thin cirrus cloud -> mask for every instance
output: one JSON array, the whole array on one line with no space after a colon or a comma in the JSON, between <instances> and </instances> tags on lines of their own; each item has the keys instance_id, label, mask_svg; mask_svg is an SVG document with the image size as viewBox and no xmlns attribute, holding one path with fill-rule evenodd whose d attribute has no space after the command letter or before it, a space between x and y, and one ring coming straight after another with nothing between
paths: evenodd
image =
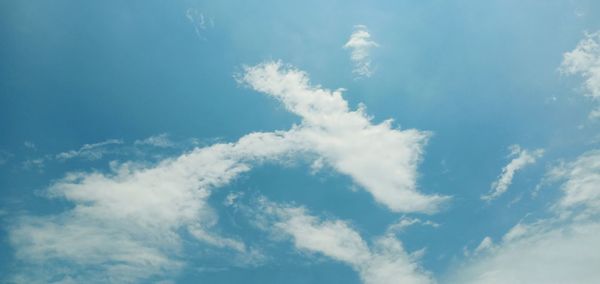
<instances>
[{"instance_id":1,"label":"thin cirrus cloud","mask_svg":"<svg viewBox=\"0 0 600 284\"><path fill-rule=\"evenodd\" d=\"M585 80L584 84L583 84L586 91L585 95L589 97L596 102L600 101L600 31L592 33L586 33L584 39L582 39L572 51L564 53L562 63L559 69L562 73L570 75L581 75ZM600 118L600 107L597 107L589 113L589 118L592 119Z\"/></svg>"},{"instance_id":2,"label":"thin cirrus cloud","mask_svg":"<svg viewBox=\"0 0 600 284\"><path fill-rule=\"evenodd\" d=\"M83 145L80 149L63 152L56 155L56 159L63 161L75 158L78 158L90 160L97 160L102 158L108 151L106 147L113 145L119 145L125 143L119 139L110 139L105 141L97 143Z\"/></svg>"},{"instance_id":3,"label":"thin cirrus cloud","mask_svg":"<svg viewBox=\"0 0 600 284\"><path fill-rule=\"evenodd\" d=\"M600 263L600 255L596 252L600 251L600 195L598 188L600 181L600 151L594 150L583 154L574 161L552 168L547 174L549 179L561 183L562 195L550 208L551 217L527 223L520 222L507 232L499 243L494 245L489 238L484 239L478 250L479 254L456 269L447 282L452 283L597 283L600 273L597 268Z\"/></svg>"},{"instance_id":4,"label":"thin cirrus cloud","mask_svg":"<svg viewBox=\"0 0 600 284\"><path fill-rule=\"evenodd\" d=\"M164 133L161 134L152 136L151 136L141 140L138 140L134 141L134 145L141 145L158 147L163 148L167 148L172 147L174 146L174 142L172 142L169 138L168 134Z\"/></svg>"},{"instance_id":5,"label":"thin cirrus cloud","mask_svg":"<svg viewBox=\"0 0 600 284\"><path fill-rule=\"evenodd\" d=\"M392 233L399 233L404 231L409 227L416 225L429 226L435 228L437 228L441 225L437 223L429 220L424 221L418 218L412 218L404 216L403 217L399 219L396 223L394 223L388 227L388 231Z\"/></svg>"},{"instance_id":6,"label":"thin cirrus cloud","mask_svg":"<svg viewBox=\"0 0 600 284\"><path fill-rule=\"evenodd\" d=\"M538 149L531 151L522 148L518 145L513 145L509 146L510 152L509 156L514 158L503 168L498 180L492 183L491 187L491 191L487 194L481 197L483 200L490 201L497 198L506 192L511 184L514 176L516 172L529 165L535 163L537 159L543 156L544 150Z\"/></svg>"},{"instance_id":7,"label":"thin cirrus cloud","mask_svg":"<svg viewBox=\"0 0 600 284\"><path fill-rule=\"evenodd\" d=\"M207 17L203 13L198 10L194 8L188 8L185 13L186 17L192 25L196 34L200 39L205 40L204 32L209 28L214 27L214 22L213 18Z\"/></svg>"},{"instance_id":8,"label":"thin cirrus cloud","mask_svg":"<svg viewBox=\"0 0 600 284\"><path fill-rule=\"evenodd\" d=\"M370 284L404 283L408 284L427 283L434 283L431 274L421 268L418 263L419 253L410 254L404 249L402 244L389 229L384 235L377 238L369 245L348 222L340 220L323 220L309 213L306 208L271 202L261 197L259 204L258 220L258 226L276 235L280 235L291 239L296 249L306 252L318 253L348 265L358 272L363 283Z\"/></svg>"},{"instance_id":9,"label":"thin cirrus cloud","mask_svg":"<svg viewBox=\"0 0 600 284\"><path fill-rule=\"evenodd\" d=\"M375 41L371 40L371 35L368 31L367 27L363 25L356 25L353 32L348 40L343 47L350 50L351 54L350 58L354 65L353 73L354 73L360 77L369 77L373 75L374 71L371 65L371 58L370 54L372 49L378 46L378 45Z\"/></svg>"},{"instance_id":10,"label":"thin cirrus cloud","mask_svg":"<svg viewBox=\"0 0 600 284\"><path fill-rule=\"evenodd\" d=\"M165 278L185 265L182 233L186 232L199 242L227 251L240 261L250 263L260 261L261 252L234 236L225 236L218 233L218 217L207 201L216 188L224 186L259 163L280 161L299 157L314 156L341 173L349 175L379 202L393 211L433 213L448 197L419 194L416 184L417 170L428 133L412 129L402 130L392 128L391 120L380 124L372 124L363 107L354 111L350 110L340 91L333 91L311 86L305 73L277 62L269 62L247 68L238 80L281 101L289 110L303 118L302 123L287 131L252 133L244 136L234 143L224 143L195 149L178 157L164 160L153 166L131 163L113 164L109 173L89 172L70 173L47 188L47 196L66 200L76 206L60 214L47 216L22 216L9 228L9 237L19 261L30 264L29 272L36 268L37 273L19 272L13 278L25 282L44 282L59 278L80 282L130 282L153 278ZM368 257L365 263L357 266L364 279L376 279L386 273L395 273L396 265L412 273L416 268L404 255L401 245L394 239L383 238L376 248L357 250ZM65 158L80 156L101 146L96 144L65 154ZM71 264L72 270L59 269L61 263ZM402 252L398 259L387 251ZM102 145L122 143L118 140L110 140Z\"/></svg>"}]
</instances>

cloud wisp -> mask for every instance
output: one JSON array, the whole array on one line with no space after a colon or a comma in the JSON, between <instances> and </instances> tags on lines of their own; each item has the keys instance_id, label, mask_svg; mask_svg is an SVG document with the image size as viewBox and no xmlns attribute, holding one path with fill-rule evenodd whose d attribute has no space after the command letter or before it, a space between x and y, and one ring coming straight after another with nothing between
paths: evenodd
<instances>
[{"instance_id":1,"label":"cloud wisp","mask_svg":"<svg viewBox=\"0 0 600 284\"><path fill-rule=\"evenodd\" d=\"M491 187L491 191L487 194L481 197L482 200L490 201L497 198L506 192L511 184L515 173L523 168L536 162L536 160L543 156L544 150L538 149L531 151L524 149L517 145L513 145L509 147L510 151L509 157L513 157L513 159L503 168L498 180L492 183Z\"/></svg>"},{"instance_id":2,"label":"cloud wisp","mask_svg":"<svg viewBox=\"0 0 600 284\"><path fill-rule=\"evenodd\" d=\"M172 147L174 146L174 142L173 142L169 139L169 135L165 133L162 133L162 134L151 136L141 140L138 140L134 141L134 145L139 146L150 146L162 148L167 148Z\"/></svg>"},{"instance_id":3,"label":"cloud wisp","mask_svg":"<svg viewBox=\"0 0 600 284\"><path fill-rule=\"evenodd\" d=\"M113 145L118 145L123 144L123 141L119 139L110 139L105 141L97 143L91 144L87 144L83 145L80 149L76 150L72 150L65 152L60 153L56 155L56 159L63 161L75 158L79 158L89 160L97 160L102 158L107 152L107 147Z\"/></svg>"},{"instance_id":4,"label":"cloud wisp","mask_svg":"<svg viewBox=\"0 0 600 284\"><path fill-rule=\"evenodd\" d=\"M371 40L371 35L368 31L367 27L363 25L356 25L353 32L348 40L343 47L350 50L351 56L350 58L354 65L353 73L360 77L369 77L373 75L374 71L372 68L370 54L372 49L379 46L375 41Z\"/></svg>"}]
</instances>

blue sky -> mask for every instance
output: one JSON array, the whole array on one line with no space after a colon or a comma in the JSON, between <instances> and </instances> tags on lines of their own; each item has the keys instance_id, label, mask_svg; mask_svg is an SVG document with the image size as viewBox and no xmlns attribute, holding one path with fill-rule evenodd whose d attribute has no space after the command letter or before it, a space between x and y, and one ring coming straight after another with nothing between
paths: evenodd
<instances>
[{"instance_id":1,"label":"blue sky","mask_svg":"<svg viewBox=\"0 0 600 284\"><path fill-rule=\"evenodd\" d=\"M600 199L600 5L595 1L321 1L210 1L105 1L94 3L63 1L5 1L0 4L0 266L1 281L11 283L505 283L597 283L600 279Z\"/></svg>"}]
</instances>

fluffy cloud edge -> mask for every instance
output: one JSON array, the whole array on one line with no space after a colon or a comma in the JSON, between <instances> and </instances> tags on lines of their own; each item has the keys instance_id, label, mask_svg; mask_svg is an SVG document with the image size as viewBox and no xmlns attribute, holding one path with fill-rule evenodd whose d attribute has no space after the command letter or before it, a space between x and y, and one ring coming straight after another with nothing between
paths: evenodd
<instances>
[{"instance_id":1,"label":"fluffy cloud edge","mask_svg":"<svg viewBox=\"0 0 600 284\"><path fill-rule=\"evenodd\" d=\"M360 77L371 77L374 73L371 63L370 54L372 49L380 45L371 39L371 35L365 25L356 25L353 32L348 40L342 48L350 50L350 58L354 65L353 73L357 74Z\"/></svg>"},{"instance_id":2,"label":"fluffy cloud edge","mask_svg":"<svg viewBox=\"0 0 600 284\"><path fill-rule=\"evenodd\" d=\"M244 68L244 74L237 77L237 80L282 102L288 110L302 118L301 124L296 126L289 132L289 136L299 148L315 153L322 158L321 163L325 163L341 173L348 175L359 185L371 194L377 202L396 212L412 212L433 213L439 210L440 206L451 199L447 196L435 195L426 195L419 192L417 186L417 169L424 153L423 149L430 135L429 132L413 129L401 130L392 126L392 120L387 120L379 124L373 124L370 117L366 115L364 105L352 111L342 96L342 88L334 91L311 85L307 74L290 66L283 65L279 60Z\"/></svg>"},{"instance_id":3,"label":"fluffy cloud edge","mask_svg":"<svg viewBox=\"0 0 600 284\"><path fill-rule=\"evenodd\" d=\"M560 72L567 75L579 75L584 79L583 86L585 90L584 95L596 102L600 101L600 30L593 33L585 33L583 38L574 49L563 54L563 60L559 68ZM593 120L600 117L600 107L596 106L589 114L588 117Z\"/></svg>"}]
</instances>

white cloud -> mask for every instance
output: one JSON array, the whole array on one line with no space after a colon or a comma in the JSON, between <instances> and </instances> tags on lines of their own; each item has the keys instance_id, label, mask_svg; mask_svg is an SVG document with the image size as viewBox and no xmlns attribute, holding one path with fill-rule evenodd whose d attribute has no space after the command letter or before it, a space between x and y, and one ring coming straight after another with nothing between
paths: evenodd
<instances>
[{"instance_id":1,"label":"white cloud","mask_svg":"<svg viewBox=\"0 0 600 284\"><path fill-rule=\"evenodd\" d=\"M586 33L584 39L580 41L574 50L567 52L563 55L563 60L560 69L563 73L570 74L580 74L586 80L584 85L587 90L587 95L595 99L600 99L600 32L596 32L594 33Z\"/></svg>"},{"instance_id":2,"label":"white cloud","mask_svg":"<svg viewBox=\"0 0 600 284\"><path fill-rule=\"evenodd\" d=\"M311 215L303 208L274 203L262 199L260 203L262 212L268 216L259 219L266 224L259 225L277 234L291 237L296 248L304 252L319 253L332 259L349 265L358 272L363 282L369 284L402 283L433 283L431 276L418 265L416 256L405 251L400 241L390 233L375 239L370 246L349 223L339 220L323 220Z\"/></svg>"},{"instance_id":3,"label":"white cloud","mask_svg":"<svg viewBox=\"0 0 600 284\"><path fill-rule=\"evenodd\" d=\"M172 147L174 144L169 138L169 136L165 133L157 135L151 136L142 140L136 140L133 145L145 145L164 148Z\"/></svg>"},{"instance_id":4,"label":"white cloud","mask_svg":"<svg viewBox=\"0 0 600 284\"><path fill-rule=\"evenodd\" d=\"M510 148L510 153L509 157L514 157L502 170L502 172L497 181L493 182L491 186L492 188L488 194L481 197L484 200L490 201L498 197L507 191L512 182L515 173L528 165L535 163L537 159L543 156L544 151L541 149L530 151L522 149L517 145L512 145Z\"/></svg>"},{"instance_id":5,"label":"white cloud","mask_svg":"<svg viewBox=\"0 0 600 284\"><path fill-rule=\"evenodd\" d=\"M197 239L205 242L211 245L221 248L229 248L237 251L241 253L246 253L247 249L246 245L242 241L213 234L207 231L206 228L195 226L191 226L187 228L191 234Z\"/></svg>"},{"instance_id":6,"label":"white cloud","mask_svg":"<svg viewBox=\"0 0 600 284\"><path fill-rule=\"evenodd\" d=\"M48 188L48 196L65 199L75 204L74 208L59 215L44 217L23 217L10 229L10 240L16 251L18 259L31 265L51 267L51 263L70 263L83 269L74 271L62 271L53 267L58 272L38 281L44 282L51 278L70 278L87 282L95 278L99 282L130 282L161 275L165 272L173 273L180 266L181 232L186 231L199 240L217 247L228 248L238 252L256 254L239 241L217 235L211 229L216 223L218 218L206 203L212 189L223 185L250 169L248 162L270 157L275 158L289 149L280 146L281 135L274 133L254 133L246 136L236 143L214 145L210 147L197 149L174 159L167 159L152 167L145 167L130 163L114 166L113 172L107 174L97 173L71 173ZM88 271L95 273L80 275L80 271ZM26 277L27 273L15 276Z\"/></svg>"},{"instance_id":7,"label":"white cloud","mask_svg":"<svg viewBox=\"0 0 600 284\"><path fill-rule=\"evenodd\" d=\"M63 215L44 218L24 218L19 220L20 224L10 232L11 243L15 246L17 259L24 262L21 272L13 277L16 283L48 283L52 281L65 281L70 279L76 283L86 282L99 283L128 283L157 274L161 270L173 270L182 266L179 261L169 259L168 251L178 248L171 238L173 233L148 230L142 230L139 226L132 227L134 222L122 221L105 218L98 220L97 216L85 216L78 212L70 212ZM143 233L153 233L145 238Z\"/></svg>"},{"instance_id":8,"label":"white cloud","mask_svg":"<svg viewBox=\"0 0 600 284\"><path fill-rule=\"evenodd\" d=\"M527 233L529 229L529 225L527 225L523 223L518 223L518 224L514 226L504 235L502 239L504 242L508 242L519 238L523 236Z\"/></svg>"},{"instance_id":9,"label":"white cloud","mask_svg":"<svg viewBox=\"0 0 600 284\"><path fill-rule=\"evenodd\" d=\"M563 194L551 208L552 217L529 223L519 223L506 233L499 244L487 246L484 252L455 269L454 274L447 282L452 283L596 283L600 277L600 254L596 253L600 250L600 193L600 151L592 151L582 155L573 162L564 164L548 172L551 179L564 181L561 187Z\"/></svg>"},{"instance_id":10,"label":"white cloud","mask_svg":"<svg viewBox=\"0 0 600 284\"><path fill-rule=\"evenodd\" d=\"M238 79L258 91L263 92L281 101L289 111L302 117L302 122L287 133L288 137L297 148L314 153L323 159L321 163L325 163L339 172L351 176L355 182L371 193L375 200L396 212L433 212L449 197L421 194L417 189L417 167L422 157L424 145L429 137L429 133L413 129L401 130L392 126L392 120L387 120L380 124L373 124L365 112L365 108L362 104L357 110L351 110L342 96L342 90L331 91L317 86L311 86L308 77L304 72L285 66L278 62L270 62L251 67L245 67L245 73Z\"/></svg>"},{"instance_id":11,"label":"white cloud","mask_svg":"<svg viewBox=\"0 0 600 284\"><path fill-rule=\"evenodd\" d=\"M477 247L474 252L476 254L478 254L491 248L494 246L493 241L490 236L486 236L480 243Z\"/></svg>"},{"instance_id":12,"label":"white cloud","mask_svg":"<svg viewBox=\"0 0 600 284\"><path fill-rule=\"evenodd\" d=\"M600 213L600 150L596 150L585 153L576 160L570 163L563 164L552 169L548 175L551 180L565 180L561 188L564 194L560 201L555 205L555 209L564 212L576 208L585 209L587 214L593 214Z\"/></svg>"},{"instance_id":13,"label":"white cloud","mask_svg":"<svg viewBox=\"0 0 600 284\"><path fill-rule=\"evenodd\" d=\"M416 169L428 134L417 130L404 130L392 129L390 120L375 126L364 113L364 107L352 112L339 91L332 91L310 86L306 74L291 68L283 68L280 63L267 63L248 68L240 79L255 88L281 100L288 109L302 117L304 121L287 132L252 133L240 138L236 143L218 144L195 150L172 159L166 159L153 166L145 166L133 163L113 164L109 173L71 173L54 183L48 190L48 196L67 200L75 206L59 215L37 217L23 216L10 229L10 239L19 260L49 272L40 282L45 282L49 279L72 279L79 282L89 282L91 278L101 282L127 282L162 276L168 270L171 274L184 264L181 260L182 233L186 232L205 244L247 255L248 262L261 257L260 253L233 237L226 237L216 233L217 216L206 202L213 189L224 185L246 172L256 163L315 155L338 171L349 175L359 184L364 186L378 201L395 211L418 212L433 212L446 197L423 195L416 190ZM368 252L368 264L360 264L361 274L366 279L374 279L386 273L407 272L408 278L416 268L404 255L401 245L394 239L384 237L372 248L357 253ZM75 157L100 158L107 145L122 144L121 140L109 140L101 143L85 145L79 150L59 154L56 158L67 159ZM69 270L59 269L66 262L82 269ZM330 252L336 257L347 260L345 251ZM21 273L14 277L25 277L38 274ZM320 247L317 241L306 246ZM344 230L344 223L333 223Z\"/></svg>"},{"instance_id":14,"label":"white cloud","mask_svg":"<svg viewBox=\"0 0 600 284\"><path fill-rule=\"evenodd\" d=\"M351 59L354 64L354 68L353 72L359 76L364 77L370 77L373 73L370 56L371 49L376 47L379 45L377 43L371 40L371 36L367 29L367 27L363 25L355 25L354 31L351 35L349 40L343 47L351 50Z\"/></svg>"},{"instance_id":15,"label":"white cloud","mask_svg":"<svg viewBox=\"0 0 600 284\"><path fill-rule=\"evenodd\" d=\"M402 232L406 229L411 226L421 224L419 225L430 226L436 228L440 226L439 224L431 221L430 220L424 221L418 218L412 218L404 216L405 217L399 218L401 219L389 226L387 231L391 233L397 233Z\"/></svg>"},{"instance_id":16,"label":"white cloud","mask_svg":"<svg viewBox=\"0 0 600 284\"><path fill-rule=\"evenodd\" d=\"M95 160L102 159L103 155L107 153L107 146L114 145L123 144L123 141L118 139L110 139L105 141L97 143L91 144L85 144L79 149L60 153L56 155L56 159L64 161L69 159L78 158L90 160Z\"/></svg>"},{"instance_id":17,"label":"white cloud","mask_svg":"<svg viewBox=\"0 0 600 284\"><path fill-rule=\"evenodd\" d=\"M586 90L586 95L596 101L600 100L600 31L593 33L586 33L584 39L579 42L574 50L567 52L563 55L563 60L559 69L562 73L572 75L579 74L585 79L584 86ZM590 119L594 119L598 117L598 108L590 113Z\"/></svg>"}]
</instances>

